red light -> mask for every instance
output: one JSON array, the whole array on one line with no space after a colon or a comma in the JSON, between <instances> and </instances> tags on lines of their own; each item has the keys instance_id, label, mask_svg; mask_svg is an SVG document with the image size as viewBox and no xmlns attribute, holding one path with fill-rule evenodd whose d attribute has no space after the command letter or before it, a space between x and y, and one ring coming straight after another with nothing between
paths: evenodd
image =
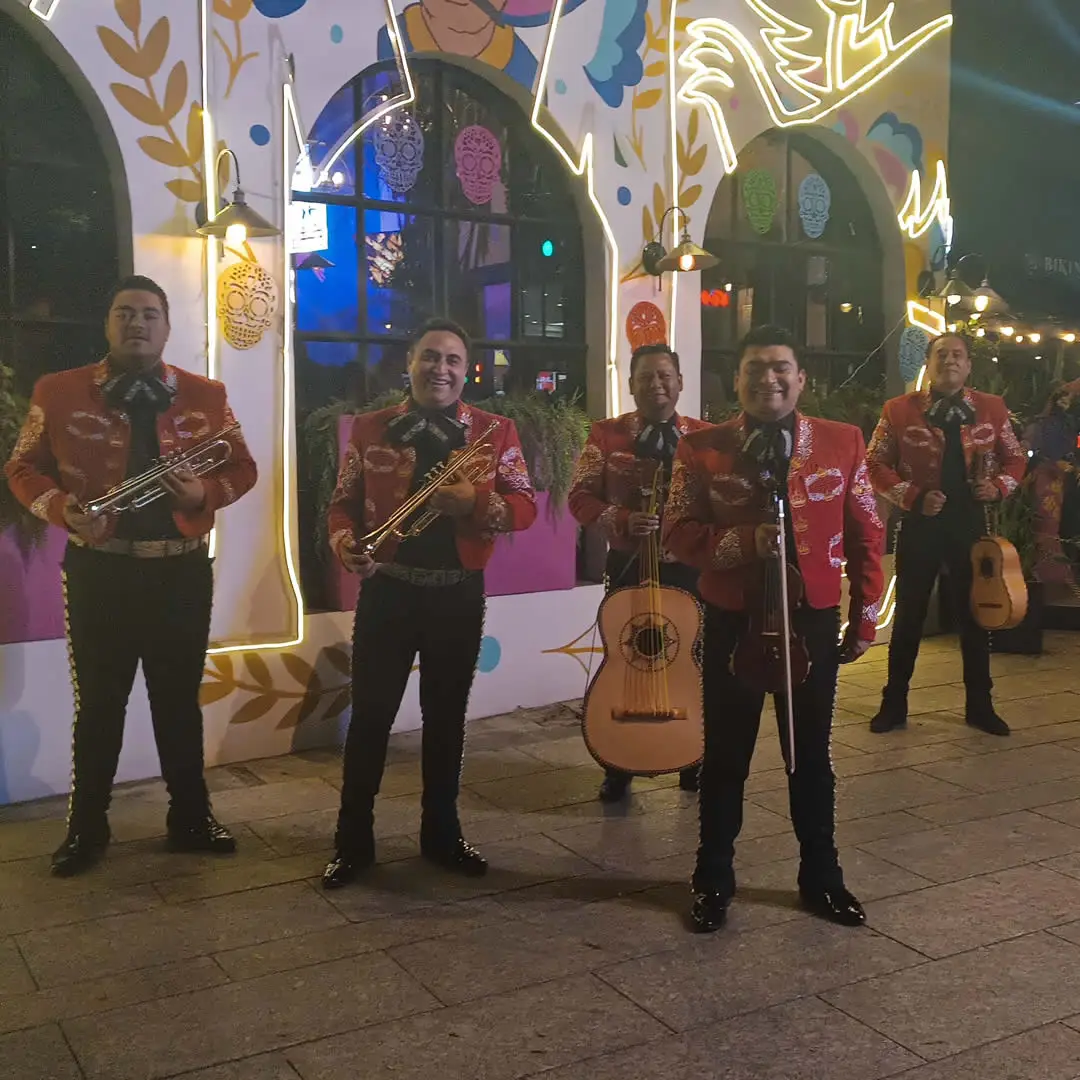
<instances>
[{"instance_id":1,"label":"red light","mask_svg":"<svg viewBox=\"0 0 1080 1080\"><path fill-rule=\"evenodd\" d=\"M731 300L731 296L726 290L715 289L701 291L701 302L703 306L718 308L726 308L730 306Z\"/></svg>"},{"instance_id":2,"label":"red light","mask_svg":"<svg viewBox=\"0 0 1080 1080\"><path fill-rule=\"evenodd\" d=\"M475 367L475 371L478 375L482 373L482 365L478 363Z\"/></svg>"}]
</instances>

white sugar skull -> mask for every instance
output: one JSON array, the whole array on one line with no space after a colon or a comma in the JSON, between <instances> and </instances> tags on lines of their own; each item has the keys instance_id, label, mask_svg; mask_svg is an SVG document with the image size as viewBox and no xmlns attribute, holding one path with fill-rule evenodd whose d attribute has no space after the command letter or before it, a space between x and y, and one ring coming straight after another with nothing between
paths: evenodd
<instances>
[{"instance_id":1,"label":"white sugar skull","mask_svg":"<svg viewBox=\"0 0 1080 1080\"><path fill-rule=\"evenodd\" d=\"M398 194L406 193L412 189L424 164L424 137L420 125L414 116L407 114L390 113L379 123L374 126L372 140L376 153L376 162L382 178L390 190Z\"/></svg>"},{"instance_id":2,"label":"white sugar skull","mask_svg":"<svg viewBox=\"0 0 1080 1080\"><path fill-rule=\"evenodd\" d=\"M250 349L260 342L265 332L272 327L278 304L277 285L272 276L255 262L238 261L226 269L219 278L218 293L219 318L224 338L234 348L240 350Z\"/></svg>"},{"instance_id":3,"label":"white sugar skull","mask_svg":"<svg viewBox=\"0 0 1080 1080\"><path fill-rule=\"evenodd\" d=\"M815 173L806 176L800 185L798 196L800 217L807 237L814 239L821 238L826 228L830 217L831 203L831 191L826 181L819 175Z\"/></svg>"},{"instance_id":4,"label":"white sugar skull","mask_svg":"<svg viewBox=\"0 0 1080 1080\"><path fill-rule=\"evenodd\" d=\"M480 125L472 125L460 130L455 142L455 159L457 175L466 198L472 203L479 206L487 205L491 201L495 184L500 178L502 161L501 148L497 137L488 129Z\"/></svg>"}]
</instances>

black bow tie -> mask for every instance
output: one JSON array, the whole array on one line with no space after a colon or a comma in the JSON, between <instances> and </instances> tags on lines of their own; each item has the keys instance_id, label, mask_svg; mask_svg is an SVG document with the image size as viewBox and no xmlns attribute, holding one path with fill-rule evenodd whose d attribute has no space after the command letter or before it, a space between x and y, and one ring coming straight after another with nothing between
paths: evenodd
<instances>
[{"instance_id":1,"label":"black bow tie","mask_svg":"<svg viewBox=\"0 0 1080 1080\"><path fill-rule=\"evenodd\" d=\"M679 433L674 420L670 420L647 424L638 435L634 444L635 457L670 462L674 459L679 439Z\"/></svg>"},{"instance_id":2,"label":"black bow tie","mask_svg":"<svg viewBox=\"0 0 1080 1080\"><path fill-rule=\"evenodd\" d=\"M155 374L120 373L111 377L102 385L102 391L106 399L111 406L118 409L128 411L142 407L152 408L156 412L163 412L171 406L176 392Z\"/></svg>"},{"instance_id":3,"label":"black bow tie","mask_svg":"<svg viewBox=\"0 0 1080 1080\"><path fill-rule=\"evenodd\" d=\"M929 425L939 428L974 424L976 417L975 411L965 398L963 390L953 395L948 395L932 392L932 403L925 414Z\"/></svg>"},{"instance_id":4,"label":"black bow tie","mask_svg":"<svg viewBox=\"0 0 1080 1080\"><path fill-rule=\"evenodd\" d=\"M763 472L773 474L782 463L790 459L793 448L793 435L790 429L782 423L769 422L754 426L749 433L742 447L742 452L759 466Z\"/></svg>"},{"instance_id":5,"label":"black bow tie","mask_svg":"<svg viewBox=\"0 0 1080 1080\"><path fill-rule=\"evenodd\" d=\"M446 412L413 408L392 419L387 426L386 433L389 443L398 446L412 446L425 441L433 448L445 453L464 447L466 443L466 430L464 424Z\"/></svg>"}]
</instances>

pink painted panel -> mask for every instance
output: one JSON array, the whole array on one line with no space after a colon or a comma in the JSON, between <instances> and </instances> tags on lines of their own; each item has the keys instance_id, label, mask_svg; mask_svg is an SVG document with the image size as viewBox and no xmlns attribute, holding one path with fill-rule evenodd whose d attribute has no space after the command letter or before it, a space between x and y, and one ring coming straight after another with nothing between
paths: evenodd
<instances>
[{"instance_id":1,"label":"pink painted panel","mask_svg":"<svg viewBox=\"0 0 1080 1080\"><path fill-rule=\"evenodd\" d=\"M65 636L63 596L60 566L66 546L66 534L62 529L50 528L41 544L24 555L16 541L13 529L0 532L0 644L6 644L61 639Z\"/></svg>"}]
</instances>

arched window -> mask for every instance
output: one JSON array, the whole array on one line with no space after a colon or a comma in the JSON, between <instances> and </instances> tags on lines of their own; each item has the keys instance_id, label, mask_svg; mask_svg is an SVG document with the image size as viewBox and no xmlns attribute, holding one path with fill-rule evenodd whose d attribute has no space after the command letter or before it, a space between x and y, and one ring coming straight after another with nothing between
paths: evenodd
<instances>
[{"instance_id":1,"label":"arched window","mask_svg":"<svg viewBox=\"0 0 1080 1080\"><path fill-rule=\"evenodd\" d=\"M703 365L717 391L731 393L736 343L753 326L771 322L790 328L806 346L808 373L817 393L826 393L852 374L884 337L882 254L869 203L848 167L810 136L773 131L758 138L742 153L738 170L720 183L708 220L705 247L722 258L719 266L701 274ZM881 358L861 371L860 378L879 381L885 369Z\"/></svg>"},{"instance_id":2,"label":"arched window","mask_svg":"<svg viewBox=\"0 0 1080 1080\"><path fill-rule=\"evenodd\" d=\"M116 209L107 163L88 114L70 85L31 37L11 19L0 14L0 207L0 361L15 370L17 390L27 395L39 375L84 364L99 358L104 350L102 299L118 276Z\"/></svg>"},{"instance_id":3,"label":"arched window","mask_svg":"<svg viewBox=\"0 0 1080 1080\"><path fill-rule=\"evenodd\" d=\"M361 403L405 385L405 347L409 334L432 315L458 320L475 340L474 362L465 393L472 401L515 390L548 389L567 394L585 390L584 278L581 227L565 171L517 106L480 77L436 60L410 60L417 96L414 106L394 112L365 132L331 168L324 184L317 184L327 156L358 120L401 88L396 66L383 64L369 69L340 90L320 114L310 134L312 166L301 165L294 180L294 264L296 268L296 337L298 412L302 415L336 397Z\"/></svg>"}]
</instances>

